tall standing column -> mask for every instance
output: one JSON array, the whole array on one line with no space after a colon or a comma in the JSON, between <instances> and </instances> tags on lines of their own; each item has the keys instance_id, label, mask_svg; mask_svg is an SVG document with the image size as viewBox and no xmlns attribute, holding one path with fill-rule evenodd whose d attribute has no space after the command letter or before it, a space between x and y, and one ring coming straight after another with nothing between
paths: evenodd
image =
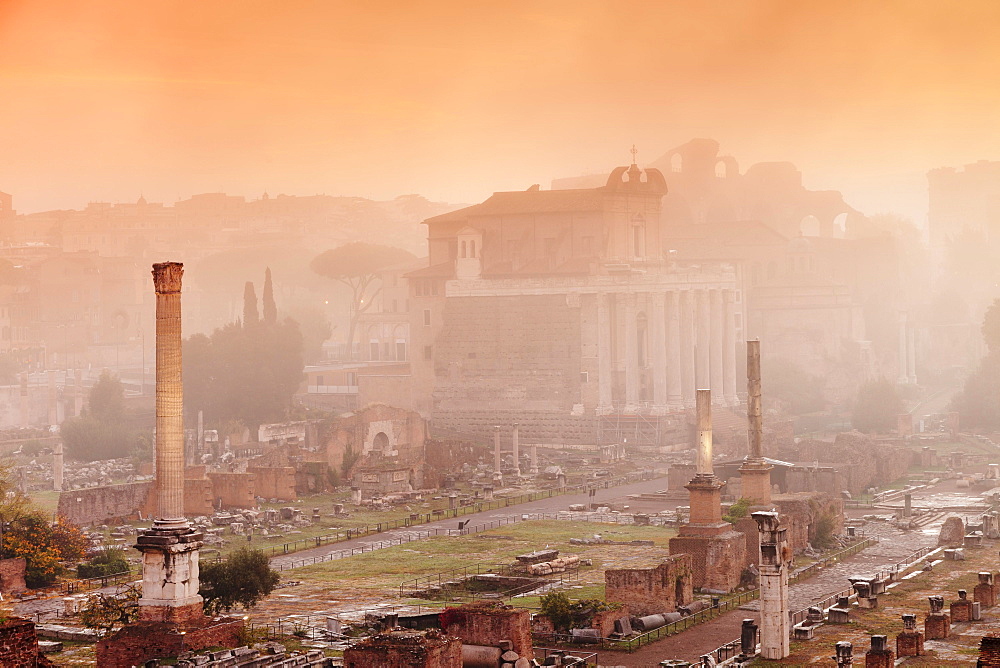
<instances>
[{"instance_id":1,"label":"tall standing column","mask_svg":"<svg viewBox=\"0 0 1000 668\"><path fill-rule=\"evenodd\" d=\"M64 463L63 444L60 442L55 445L53 453L53 487L55 491L63 491Z\"/></svg>"},{"instance_id":2,"label":"tall standing column","mask_svg":"<svg viewBox=\"0 0 1000 668\"><path fill-rule=\"evenodd\" d=\"M184 455L182 366L181 349L181 284L183 264L168 262L153 265L153 277L156 294L156 437L155 442L156 452L157 526L167 528L187 527L183 510L183 484Z\"/></svg>"},{"instance_id":3,"label":"tall standing column","mask_svg":"<svg viewBox=\"0 0 1000 668\"><path fill-rule=\"evenodd\" d=\"M696 382L695 345L695 331L694 320L695 304L694 293L690 291L685 291L680 294L680 338L680 355L682 386L682 400L685 405L693 405L695 396Z\"/></svg>"},{"instance_id":4,"label":"tall standing column","mask_svg":"<svg viewBox=\"0 0 1000 668\"><path fill-rule=\"evenodd\" d=\"M538 455L537 444L531 444L530 457L531 455L530 473L534 474L538 474L539 470L538 461Z\"/></svg>"},{"instance_id":5,"label":"tall standing column","mask_svg":"<svg viewBox=\"0 0 1000 668\"><path fill-rule=\"evenodd\" d=\"M638 412L638 389L639 381L636 299L635 293L629 292L620 295L624 302L625 334L625 412Z\"/></svg>"},{"instance_id":6,"label":"tall standing column","mask_svg":"<svg viewBox=\"0 0 1000 668\"><path fill-rule=\"evenodd\" d=\"M709 292L710 310L710 385L717 404L725 402L724 387L724 360L725 356L724 339L725 314L721 290L714 289Z\"/></svg>"},{"instance_id":7,"label":"tall standing column","mask_svg":"<svg viewBox=\"0 0 1000 668\"><path fill-rule=\"evenodd\" d=\"M515 468L519 476L520 472L519 447L519 425L516 421L513 425L512 438L512 455L514 460Z\"/></svg>"},{"instance_id":8,"label":"tall standing column","mask_svg":"<svg viewBox=\"0 0 1000 668\"><path fill-rule=\"evenodd\" d=\"M605 293L598 293L597 298L597 330L598 352L598 414L606 414L612 411L612 358L610 328L610 316L608 302L609 296Z\"/></svg>"},{"instance_id":9,"label":"tall standing column","mask_svg":"<svg viewBox=\"0 0 1000 668\"><path fill-rule=\"evenodd\" d=\"M666 379L667 402L670 407L678 407L682 405L682 391L681 346L679 300L679 292L671 291L666 294L666 340L667 346Z\"/></svg>"},{"instance_id":10,"label":"tall standing column","mask_svg":"<svg viewBox=\"0 0 1000 668\"><path fill-rule=\"evenodd\" d=\"M748 454L740 468L742 495L756 505L768 505L771 501L771 488L770 473L773 467L764 459L762 440L761 375L760 366L760 340L747 341L747 388Z\"/></svg>"},{"instance_id":11,"label":"tall standing column","mask_svg":"<svg viewBox=\"0 0 1000 668\"><path fill-rule=\"evenodd\" d=\"M713 458L713 438L711 404L711 391L706 389L698 389L696 396L697 443L696 477L714 477Z\"/></svg>"},{"instance_id":12,"label":"tall standing column","mask_svg":"<svg viewBox=\"0 0 1000 668\"><path fill-rule=\"evenodd\" d=\"M726 291L724 298L725 321L724 330L724 390L726 403L732 407L738 404L737 392L736 334L735 327L736 304L735 302L735 291Z\"/></svg>"},{"instance_id":13,"label":"tall standing column","mask_svg":"<svg viewBox=\"0 0 1000 668\"><path fill-rule=\"evenodd\" d=\"M696 335L695 343L696 351L696 375L695 382L698 388L711 388L710 369L710 350L711 346L710 335L710 326L711 318L708 291L699 289L696 293L697 306L695 327Z\"/></svg>"},{"instance_id":14,"label":"tall standing column","mask_svg":"<svg viewBox=\"0 0 1000 668\"><path fill-rule=\"evenodd\" d=\"M181 351L181 280L184 266L179 263L170 262L153 264L153 278L156 294L156 463L157 516L152 529L138 536L136 548L143 553L142 597L139 602L139 618L143 621L167 622L180 625L203 624L202 599L199 593L199 549L202 544L202 534L193 531L184 517L183 498L184 437L182 420Z\"/></svg>"},{"instance_id":15,"label":"tall standing column","mask_svg":"<svg viewBox=\"0 0 1000 668\"><path fill-rule=\"evenodd\" d=\"M501 457L500 426L495 424L494 429L494 472L501 472Z\"/></svg>"},{"instance_id":16,"label":"tall standing column","mask_svg":"<svg viewBox=\"0 0 1000 668\"><path fill-rule=\"evenodd\" d=\"M751 515L758 525L759 534L760 556L758 568L760 585L760 615L761 657L771 660L781 660L790 654L789 636L788 583L788 571L785 560L788 549L785 529L781 528L777 512L755 512Z\"/></svg>"},{"instance_id":17,"label":"tall standing column","mask_svg":"<svg viewBox=\"0 0 1000 668\"><path fill-rule=\"evenodd\" d=\"M653 394L654 413L662 414L666 412L667 398L667 348L664 295L659 293L650 294L651 310L649 339L652 350Z\"/></svg>"}]
</instances>

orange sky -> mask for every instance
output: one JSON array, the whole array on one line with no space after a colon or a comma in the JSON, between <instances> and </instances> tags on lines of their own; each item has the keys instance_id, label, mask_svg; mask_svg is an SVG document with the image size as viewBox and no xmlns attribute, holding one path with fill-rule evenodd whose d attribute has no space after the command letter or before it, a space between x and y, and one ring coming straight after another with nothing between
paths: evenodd
<instances>
[{"instance_id":1,"label":"orange sky","mask_svg":"<svg viewBox=\"0 0 1000 668\"><path fill-rule=\"evenodd\" d=\"M19 211L81 206L89 200L173 201L197 192L221 190L256 197L262 192L350 194L383 198L414 192L447 201L477 202L495 190L514 189L624 163L634 142L646 161L695 136L713 137L745 167L759 160L792 160L800 166L810 187L842 189L851 201L868 212L896 209L917 217L924 210L922 174L930 167L1000 158L1000 3L990 0L767 1L713 0L622 2L508 0L504 2L166 1L149 2L0 0L0 190L12 193Z\"/></svg>"}]
</instances>

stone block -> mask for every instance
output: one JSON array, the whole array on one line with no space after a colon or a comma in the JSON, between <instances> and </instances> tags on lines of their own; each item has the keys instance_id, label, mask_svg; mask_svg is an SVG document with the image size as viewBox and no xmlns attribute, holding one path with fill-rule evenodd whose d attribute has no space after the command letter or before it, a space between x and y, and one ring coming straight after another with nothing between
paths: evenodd
<instances>
[{"instance_id":1,"label":"stone block","mask_svg":"<svg viewBox=\"0 0 1000 668\"><path fill-rule=\"evenodd\" d=\"M927 640L936 640L948 638L950 634L951 619L947 613L930 613L925 619L924 633Z\"/></svg>"},{"instance_id":2,"label":"stone block","mask_svg":"<svg viewBox=\"0 0 1000 668\"><path fill-rule=\"evenodd\" d=\"M605 571L606 592L605 600L610 603L621 603L627 606L630 613L636 616L642 616L672 611L678 607L690 603L693 599L693 573L691 556L686 553L668 556L663 563L653 568L609 569Z\"/></svg>"}]
</instances>

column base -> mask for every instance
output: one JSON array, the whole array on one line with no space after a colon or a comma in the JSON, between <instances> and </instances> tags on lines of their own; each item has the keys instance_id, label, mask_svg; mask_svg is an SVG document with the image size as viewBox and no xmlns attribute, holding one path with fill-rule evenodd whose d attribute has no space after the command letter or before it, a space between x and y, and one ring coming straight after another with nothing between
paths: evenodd
<instances>
[{"instance_id":1,"label":"column base","mask_svg":"<svg viewBox=\"0 0 1000 668\"><path fill-rule=\"evenodd\" d=\"M762 459L746 459L739 469L741 481L741 496L749 500L756 505L767 505L771 503L771 495L772 491L770 475L773 467Z\"/></svg>"}]
</instances>

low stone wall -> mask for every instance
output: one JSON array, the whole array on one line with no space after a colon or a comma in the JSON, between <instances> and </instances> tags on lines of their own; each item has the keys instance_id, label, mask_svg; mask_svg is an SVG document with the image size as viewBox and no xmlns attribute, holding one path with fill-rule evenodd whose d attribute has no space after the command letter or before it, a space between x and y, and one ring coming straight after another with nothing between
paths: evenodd
<instances>
[{"instance_id":1,"label":"low stone wall","mask_svg":"<svg viewBox=\"0 0 1000 668\"><path fill-rule=\"evenodd\" d=\"M0 622L0 665L4 668L35 668L52 666L51 662L39 651L34 622L17 617L10 617Z\"/></svg>"},{"instance_id":2,"label":"low stone wall","mask_svg":"<svg viewBox=\"0 0 1000 668\"><path fill-rule=\"evenodd\" d=\"M440 617L442 630L448 634L460 638L463 643L473 645L495 646L501 640L510 640L513 644L513 649L521 656L532 656L532 646L530 612L525 609L517 609L497 603L489 602L477 602L455 608L448 608L441 613Z\"/></svg>"},{"instance_id":3,"label":"low stone wall","mask_svg":"<svg viewBox=\"0 0 1000 668\"><path fill-rule=\"evenodd\" d=\"M117 520L129 520L138 518L138 513L146 508L153 488L153 482L139 482L65 491L59 494L57 513L76 525L84 525L108 523Z\"/></svg>"},{"instance_id":4,"label":"low stone wall","mask_svg":"<svg viewBox=\"0 0 1000 668\"><path fill-rule=\"evenodd\" d=\"M623 603L633 615L642 616L675 611L678 606L690 603L693 599L693 579L692 558L690 554L669 555L660 565L650 568L609 569L605 571L605 600L609 603Z\"/></svg>"},{"instance_id":5,"label":"low stone wall","mask_svg":"<svg viewBox=\"0 0 1000 668\"><path fill-rule=\"evenodd\" d=\"M256 506L255 476L251 473L237 473L211 472L206 475L212 484L213 497L221 502L223 508L252 508Z\"/></svg>"},{"instance_id":6,"label":"low stone wall","mask_svg":"<svg viewBox=\"0 0 1000 668\"><path fill-rule=\"evenodd\" d=\"M138 622L127 626L108 638L97 642L97 664L103 668L129 668L142 664L151 659L173 657L187 651L196 651L212 647L235 647L238 643L238 635L244 624L241 619L225 618L202 627L182 629L175 625L157 622Z\"/></svg>"},{"instance_id":7,"label":"low stone wall","mask_svg":"<svg viewBox=\"0 0 1000 668\"><path fill-rule=\"evenodd\" d=\"M262 498L269 499L273 498L279 501L292 501L297 500L296 485L296 471L295 467L281 466L266 467L256 466L247 466L247 473L255 475L254 486L256 495Z\"/></svg>"}]
</instances>

